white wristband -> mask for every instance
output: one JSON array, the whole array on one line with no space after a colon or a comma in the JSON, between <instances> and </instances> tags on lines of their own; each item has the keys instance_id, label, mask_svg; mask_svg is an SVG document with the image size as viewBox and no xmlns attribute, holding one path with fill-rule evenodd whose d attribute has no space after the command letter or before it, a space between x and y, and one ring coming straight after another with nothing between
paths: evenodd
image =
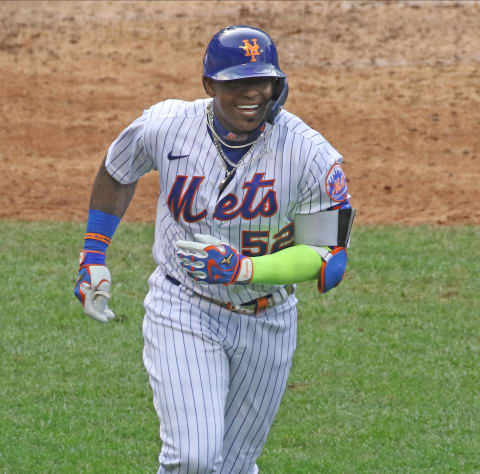
<instances>
[{"instance_id":1,"label":"white wristband","mask_svg":"<svg viewBox=\"0 0 480 474\"><path fill-rule=\"evenodd\" d=\"M245 257L243 260L242 258L240 270L237 278L235 282L238 283L247 283L251 281L253 274L253 263L250 257Z\"/></svg>"}]
</instances>

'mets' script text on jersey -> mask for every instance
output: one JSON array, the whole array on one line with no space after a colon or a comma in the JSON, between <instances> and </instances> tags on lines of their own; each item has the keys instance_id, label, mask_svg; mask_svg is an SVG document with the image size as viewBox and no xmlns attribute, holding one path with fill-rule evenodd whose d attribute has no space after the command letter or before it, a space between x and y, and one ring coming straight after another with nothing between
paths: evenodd
<instances>
[{"instance_id":1,"label":"'mets' script text on jersey","mask_svg":"<svg viewBox=\"0 0 480 474\"><path fill-rule=\"evenodd\" d=\"M282 109L274 126L266 124L271 130L250 156L242 162L233 178L219 196L219 184L225 176L225 169L207 131L205 110L211 99L201 99L193 102L170 100L154 105L122 132L108 151L106 165L108 172L120 183L132 183L152 169L160 171L160 190L157 211L154 257L159 266L187 287L199 293L237 304L245 303L277 289L268 285L230 286L205 286L188 279L176 262L175 250L171 243L180 240L193 240L194 233L213 234L226 241L246 255L260 255L281 249L293 243L292 223L296 214L308 214L329 209L338 202L340 189L335 193L330 193L328 177L330 169L342 161L341 155L318 133L294 115ZM172 160L169 156L183 158Z\"/></svg>"}]
</instances>

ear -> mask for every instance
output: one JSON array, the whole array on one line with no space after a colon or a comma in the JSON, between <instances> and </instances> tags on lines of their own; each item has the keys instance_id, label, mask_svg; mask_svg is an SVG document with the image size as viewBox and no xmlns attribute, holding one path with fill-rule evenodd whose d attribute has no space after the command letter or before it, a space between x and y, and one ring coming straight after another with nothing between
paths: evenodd
<instances>
[{"instance_id":1,"label":"ear","mask_svg":"<svg viewBox=\"0 0 480 474\"><path fill-rule=\"evenodd\" d=\"M214 80L208 77L203 76L205 77L202 77L202 81L204 89L209 96L211 97L215 97L216 93L214 87Z\"/></svg>"}]
</instances>

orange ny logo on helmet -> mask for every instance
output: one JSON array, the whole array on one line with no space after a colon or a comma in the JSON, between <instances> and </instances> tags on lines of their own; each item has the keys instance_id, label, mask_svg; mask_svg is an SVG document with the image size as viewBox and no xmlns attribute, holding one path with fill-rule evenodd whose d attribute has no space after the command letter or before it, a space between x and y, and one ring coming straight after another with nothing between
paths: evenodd
<instances>
[{"instance_id":1,"label":"orange ny logo on helmet","mask_svg":"<svg viewBox=\"0 0 480 474\"><path fill-rule=\"evenodd\" d=\"M242 41L244 45L243 47L241 46L242 49L244 49L246 58L247 57L251 57L250 62L256 62L255 56L256 56L260 55L259 46L257 42L257 38L252 38L253 46L248 39L246 39Z\"/></svg>"}]
</instances>

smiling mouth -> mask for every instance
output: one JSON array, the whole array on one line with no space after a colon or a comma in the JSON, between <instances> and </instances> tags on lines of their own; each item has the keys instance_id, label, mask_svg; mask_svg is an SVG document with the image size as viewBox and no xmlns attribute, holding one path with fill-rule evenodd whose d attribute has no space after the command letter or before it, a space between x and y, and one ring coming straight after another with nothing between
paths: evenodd
<instances>
[{"instance_id":1,"label":"smiling mouth","mask_svg":"<svg viewBox=\"0 0 480 474\"><path fill-rule=\"evenodd\" d=\"M237 110L243 115L247 117L253 117L259 112L261 108L261 104L254 104L250 105L240 105L236 106Z\"/></svg>"}]
</instances>

